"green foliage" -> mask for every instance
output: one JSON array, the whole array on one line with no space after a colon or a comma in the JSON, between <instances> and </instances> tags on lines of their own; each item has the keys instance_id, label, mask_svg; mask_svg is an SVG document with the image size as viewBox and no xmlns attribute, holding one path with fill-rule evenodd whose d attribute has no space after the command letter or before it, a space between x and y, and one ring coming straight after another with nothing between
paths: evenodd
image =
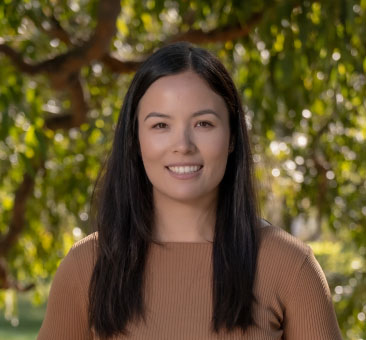
<instances>
[{"instance_id":1,"label":"green foliage","mask_svg":"<svg viewBox=\"0 0 366 340\"><path fill-rule=\"evenodd\" d=\"M242 97L252 138L254 155L261 187L260 195L264 217L294 232L296 221L302 220L307 239L318 239L312 246L328 277L342 331L348 339L365 339L366 289L365 259L366 255L366 155L364 151L366 135L366 44L366 0L289 1L231 1L217 0L209 4L203 1L121 0L122 9L116 24L117 32L111 44L111 51L122 60L140 60L173 35L191 30L209 31L237 25L245 26L256 12L263 14L248 36L222 42L213 41L204 45L218 56L231 72ZM33 194L27 202L26 227L18 242L6 259L13 278L24 283L34 282L39 288L52 276L61 259L76 240L88 233L89 203L94 182L111 144L112 134L131 75L114 74L98 61L81 70L89 105L88 122L77 129L52 131L43 127L48 114L56 115L71 109L67 93L53 91L46 76L27 76L18 71L8 58L1 56L0 76L0 235L7 232L11 216L15 192L26 172L36 177ZM69 47L59 39L50 37L44 30L50 17L54 16L77 44L88 38L96 25L98 1L70 0L29 0L25 1L4 1L0 3L0 42L7 42L27 60L38 62L65 52ZM33 167L42 157L46 158L45 168L34 175ZM40 303L48 295L37 287L34 293Z\"/></svg>"},{"instance_id":2,"label":"green foliage","mask_svg":"<svg viewBox=\"0 0 366 340\"><path fill-rule=\"evenodd\" d=\"M31 294L27 293L20 296L18 304L19 304L19 312L18 317L12 320L12 323L5 318L0 314L0 339L13 340L34 340L38 334L41 323L43 319L46 307L45 304L38 306L34 306L31 300L32 300Z\"/></svg>"}]
</instances>

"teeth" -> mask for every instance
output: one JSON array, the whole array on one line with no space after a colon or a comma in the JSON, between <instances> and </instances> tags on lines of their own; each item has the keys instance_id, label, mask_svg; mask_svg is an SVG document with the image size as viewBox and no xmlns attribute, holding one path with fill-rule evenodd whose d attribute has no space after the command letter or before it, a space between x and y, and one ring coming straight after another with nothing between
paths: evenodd
<instances>
[{"instance_id":1,"label":"teeth","mask_svg":"<svg viewBox=\"0 0 366 340\"><path fill-rule=\"evenodd\" d=\"M179 174L192 173L197 171L200 170L201 166L183 166L177 167L179 166L172 166L174 167L169 167L170 170L174 172Z\"/></svg>"}]
</instances>

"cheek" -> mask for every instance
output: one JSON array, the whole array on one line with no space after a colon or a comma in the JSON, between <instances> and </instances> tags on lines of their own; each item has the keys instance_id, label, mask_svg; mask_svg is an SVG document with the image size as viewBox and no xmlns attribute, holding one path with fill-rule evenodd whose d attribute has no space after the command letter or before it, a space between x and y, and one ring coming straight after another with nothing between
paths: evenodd
<instances>
[{"instance_id":1,"label":"cheek","mask_svg":"<svg viewBox=\"0 0 366 340\"><path fill-rule=\"evenodd\" d=\"M223 153L225 154L228 148L230 135L225 129L218 129L215 133L209 134L211 133L201 135L197 137L197 138L202 150L206 150L208 154L209 152L213 157L217 157L219 158L224 156Z\"/></svg>"},{"instance_id":2,"label":"cheek","mask_svg":"<svg viewBox=\"0 0 366 340\"><path fill-rule=\"evenodd\" d=\"M201 141L201 152L207 163L210 167L214 175L217 171L217 176L221 176L225 170L228 156L229 138L228 134L224 133L219 133L221 134L217 136L212 136L216 138L205 139Z\"/></svg>"},{"instance_id":3,"label":"cheek","mask_svg":"<svg viewBox=\"0 0 366 340\"><path fill-rule=\"evenodd\" d=\"M163 150L163 148L164 144L156 138L149 138L149 137L142 134L139 139L141 153L144 158L153 160L154 158L158 157Z\"/></svg>"},{"instance_id":4,"label":"cheek","mask_svg":"<svg viewBox=\"0 0 366 340\"><path fill-rule=\"evenodd\" d=\"M163 143L161 143L157 140L153 138L149 138L144 134L142 133L139 138L140 147L142 160L144 165L145 170L150 180L154 177L155 171L159 171L164 151L163 148ZM159 164L159 168L157 167Z\"/></svg>"}]
</instances>

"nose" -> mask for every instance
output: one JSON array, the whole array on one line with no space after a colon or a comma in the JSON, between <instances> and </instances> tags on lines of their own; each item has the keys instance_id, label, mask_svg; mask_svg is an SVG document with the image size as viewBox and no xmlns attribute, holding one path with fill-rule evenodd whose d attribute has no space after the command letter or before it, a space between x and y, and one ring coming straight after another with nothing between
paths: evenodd
<instances>
[{"instance_id":1,"label":"nose","mask_svg":"<svg viewBox=\"0 0 366 340\"><path fill-rule=\"evenodd\" d=\"M189 127L185 127L177 130L175 136L174 134L174 139L173 150L174 152L186 154L189 153L193 153L195 152L197 148L195 143L194 142L191 129Z\"/></svg>"}]
</instances>

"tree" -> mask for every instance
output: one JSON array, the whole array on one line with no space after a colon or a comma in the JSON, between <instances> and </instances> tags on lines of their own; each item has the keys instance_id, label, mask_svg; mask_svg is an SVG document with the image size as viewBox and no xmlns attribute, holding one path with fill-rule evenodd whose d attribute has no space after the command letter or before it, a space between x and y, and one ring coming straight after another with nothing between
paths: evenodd
<instances>
[{"instance_id":1,"label":"tree","mask_svg":"<svg viewBox=\"0 0 366 340\"><path fill-rule=\"evenodd\" d=\"M41 298L40 285L54 272L60 260L75 241L89 232L90 197L96 177L110 147L113 130L130 77L143 60L156 48L173 41L184 40L206 47L218 55L231 72L242 96L251 130L258 177L262 183L261 192L263 216L294 232L298 224L306 224L306 237L308 241L320 240L330 230L334 239L341 239L344 244L339 251L355 252L353 269L346 263L342 274L327 273L331 285L344 288L336 290L337 311L343 330L362 336L361 325L365 316L361 300L365 300L365 265L366 185L366 155L363 151L366 136L365 87L366 56L363 38L366 34L366 0L288 1L206 1L56 0L4 0L0 5L0 183L0 289L21 291L33 288L36 297Z\"/></svg>"}]
</instances>

